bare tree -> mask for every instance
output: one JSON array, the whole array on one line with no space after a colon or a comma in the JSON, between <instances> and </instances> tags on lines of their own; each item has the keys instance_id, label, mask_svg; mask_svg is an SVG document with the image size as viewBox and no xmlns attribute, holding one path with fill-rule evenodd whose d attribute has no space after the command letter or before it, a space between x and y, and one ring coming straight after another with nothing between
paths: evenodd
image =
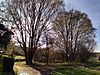
<instances>
[{"instance_id":1,"label":"bare tree","mask_svg":"<svg viewBox=\"0 0 100 75\"><path fill-rule=\"evenodd\" d=\"M20 45L23 50L25 54L26 60L26 64L30 65L31 63L32 65L32 58L34 57L34 53L35 53L38 47L38 43L40 38L41 38L41 36L46 29L50 24L51 20L55 18L56 14L61 10L58 10L62 8L62 5L63 1L61 0L7 0L6 2L2 3L3 10L2 8L1 11L2 12L6 14L8 15L5 17L7 21L7 23L9 23L12 29L15 34L15 38ZM4 21L4 18L3 19Z\"/></svg>"},{"instance_id":2,"label":"bare tree","mask_svg":"<svg viewBox=\"0 0 100 75\"><path fill-rule=\"evenodd\" d=\"M94 44L95 41L93 41L91 40L94 40L94 34L95 36L93 25L92 27L91 21L86 14L76 10L71 10L67 11L64 11L59 13L55 20L53 21L53 25L52 25L56 34L57 34L57 38L60 45L62 41L63 50L65 51L66 55L66 60L67 62L70 58L70 61L76 60L76 53L79 51L78 48L79 43L81 42L82 46L83 44L85 48L86 46L86 48L90 46L89 40L90 41L92 41L91 43ZM93 51L93 49L92 50L88 49L86 50L91 51ZM93 47L91 47L92 49L94 46L95 45L90 45ZM89 45L86 45L87 44Z\"/></svg>"},{"instance_id":3,"label":"bare tree","mask_svg":"<svg viewBox=\"0 0 100 75\"><path fill-rule=\"evenodd\" d=\"M50 32L45 32L44 34L45 40L44 40L46 45L46 49L45 53L46 61L47 65L49 65L49 58L50 54L49 56L50 50L51 49L53 48L53 43L54 41L52 36L51 38Z\"/></svg>"}]
</instances>

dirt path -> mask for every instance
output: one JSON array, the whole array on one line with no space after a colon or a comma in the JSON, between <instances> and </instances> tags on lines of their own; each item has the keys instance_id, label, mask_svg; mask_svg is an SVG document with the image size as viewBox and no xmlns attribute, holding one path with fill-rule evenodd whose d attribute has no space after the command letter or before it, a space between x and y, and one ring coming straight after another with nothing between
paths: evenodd
<instances>
[{"instance_id":1,"label":"dirt path","mask_svg":"<svg viewBox=\"0 0 100 75\"><path fill-rule=\"evenodd\" d=\"M17 74L20 75L40 75L42 74L38 71L26 65L22 66L23 65L14 65L14 67L17 71Z\"/></svg>"}]
</instances>

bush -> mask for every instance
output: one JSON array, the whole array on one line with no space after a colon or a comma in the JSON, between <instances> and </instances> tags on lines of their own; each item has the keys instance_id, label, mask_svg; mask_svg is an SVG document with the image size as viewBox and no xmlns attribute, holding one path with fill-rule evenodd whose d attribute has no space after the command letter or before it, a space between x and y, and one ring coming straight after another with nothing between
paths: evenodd
<instances>
[{"instance_id":1,"label":"bush","mask_svg":"<svg viewBox=\"0 0 100 75\"><path fill-rule=\"evenodd\" d=\"M13 58L5 57L3 59L3 72L13 72L14 60Z\"/></svg>"}]
</instances>

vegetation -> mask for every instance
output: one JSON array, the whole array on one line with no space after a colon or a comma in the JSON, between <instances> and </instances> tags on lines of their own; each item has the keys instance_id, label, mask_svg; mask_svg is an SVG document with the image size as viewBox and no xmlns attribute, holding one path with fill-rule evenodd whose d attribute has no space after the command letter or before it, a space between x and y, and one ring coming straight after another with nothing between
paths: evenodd
<instances>
[{"instance_id":1,"label":"vegetation","mask_svg":"<svg viewBox=\"0 0 100 75\"><path fill-rule=\"evenodd\" d=\"M74 67L67 67L69 68L60 69L56 70L53 74L54 75L67 75L65 74L70 75L99 75L100 73L100 71L95 70L83 67L76 67L78 68Z\"/></svg>"},{"instance_id":2,"label":"vegetation","mask_svg":"<svg viewBox=\"0 0 100 75\"><path fill-rule=\"evenodd\" d=\"M99 75L100 73L99 68L100 70L99 64L100 66L100 62L90 62L84 63L76 62L73 62L69 63L49 63L49 66L46 65L46 63L35 63L37 64L30 67L33 68L34 68L39 70L42 74L51 75L67 75L65 74L70 75ZM25 60L24 62L16 62L15 65L23 66L27 66L25 64Z\"/></svg>"},{"instance_id":3,"label":"vegetation","mask_svg":"<svg viewBox=\"0 0 100 75\"><path fill-rule=\"evenodd\" d=\"M3 61L0 61L0 75L15 75L15 71L16 73L15 68L13 72L3 72Z\"/></svg>"},{"instance_id":4,"label":"vegetation","mask_svg":"<svg viewBox=\"0 0 100 75\"><path fill-rule=\"evenodd\" d=\"M81 11L74 10L71 10L67 11L59 12L59 13L56 18L53 22L53 26L52 24L54 30L57 37L56 44L60 51L61 50L63 53L64 51L66 56L66 60L67 62L69 58L69 61L81 61L83 62L87 60L88 58L86 57L89 57L89 53L92 52L95 46L95 42L94 39L95 35L94 30L95 30L92 25L91 22L92 21L88 18L87 14L81 12Z\"/></svg>"},{"instance_id":5,"label":"vegetation","mask_svg":"<svg viewBox=\"0 0 100 75\"><path fill-rule=\"evenodd\" d=\"M83 63L70 63L70 66L65 66L67 67L64 66L57 69L53 72L53 75L67 75L65 74L70 75L99 75L100 73L99 69L100 70L99 64L100 66L100 61L90 61L92 62ZM73 66L71 65L73 64Z\"/></svg>"},{"instance_id":6,"label":"vegetation","mask_svg":"<svg viewBox=\"0 0 100 75\"><path fill-rule=\"evenodd\" d=\"M47 31L47 27L49 26L51 21L60 10L63 1L61 0L38 0L40 1L34 0L11 0L7 1L3 3L2 2L3 11L1 8L1 12L5 14L6 12L8 17L6 19L8 24L9 22L11 27L15 35L15 40L17 40L17 41L20 45L20 46L24 52L25 53L26 63L27 64L29 65L32 64L32 60L34 57L34 55L37 50L39 41L42 34L46 31ZM20 34L17 34L18 33Z\"/></svg>"},{"instance_id":7,"label":"vegetation","mask_svg":"<svg viewBox=\"0 0 100 75\"><path fill-rule=\"evenodd\" d=\"M42 73L41 71L43 71L43 73L50 71L51 74L51 71L53 75L98 75L100 74L99 70L100 62L88 62L92 52L94 51L96 45L95 36L95 31L96 29L94 28L90 19L86 13L76 10L72 9L68 10L65 11L64 5L64 1L62 0L4 0L0 5L0 20L3 24L0 24L0 49L1 53L0 55L0 59L3 63L2 57L2 52L6 55L3 55L4 56L6 56L15 57L15 61L18 61L14 64L17 65L21 64L19 65L25 66L25 61L27 66L33 68L33 67L37 69ZM2 67L4 67L1 62L0 67L0 71ZM15 50L13 52L13 49L17 49ZM10 35L14 35L13 37ZM8 63L9 59L6 64ZM10 74L11 75L11 71Z\"/></svg>"},{"instance_id":8,"label":"vegetation","mask_svg":"<svg viewBox=\"0 0 100 75\"><path fill-rule=\"evenodd\" d=\"M3 24L0 24L0 51L3 51L5 53L7 51L7 47L10 42L11 39L11 35L13 35L12 31L11 31L6 28L5 27Z\"/></svg>"},{"instance_id":9,"label":"vegetation","mask_svg":"<svg viewBox=\"0 0 100 75\"><path fill-rule=\"evenodd\" d=\"M50 51L56 52L57 50L63 62L64 61L76 61L85 62L89 59L90 53L91 52L94 50L96 44L94 39L95 35L94 31L96 30L94 29L92 24L91 21L87 15L87 14L80 11L74 10L65 11L63 4L63 0L44 0L46 1L41 0L37 1L38 0L29 0L31 1L25 0L11 0L7 1L3 1L1 4L1 12L5 17L2 16L1 20L5 23L11 24L7 26L13 31L14 35L14 38L20 46L24 53L26 62L27 65L31 65L33 60L34 62L36 58L34 57L37 57L39 52L39 49L42 49L45 44L45 53L42 55L46 57L45 58L47 65L49 64L50 60L49 58L53 57L51 56L50 55Z\"/></svg>"}]
</instances>

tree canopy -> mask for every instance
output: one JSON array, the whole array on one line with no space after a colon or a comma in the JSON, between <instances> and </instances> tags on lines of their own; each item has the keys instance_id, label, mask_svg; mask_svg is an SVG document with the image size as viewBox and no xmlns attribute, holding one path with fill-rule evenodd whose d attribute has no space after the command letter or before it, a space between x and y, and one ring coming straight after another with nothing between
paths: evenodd
<instances>
[{"instance_id":1,"label":"tree canopy","mask_svg":"<svg viewBox=\"0 0 100 75\"><path fill-rule=\"evenodd\" d=\"M59 47L66 52L66 60L68 59L68 55L71 60L75 60L77 59L73 57L76 57L76 53L80 53L81 51L82 50L78 47L86 47L83 49L87 49L87 52L91 52L93 51L95 46L95 42L94 39L95 35L94 31L95 29L92 24L90 19L88 18L87 14L81 12L81 11L73 10L69 10L71 11L66 11L60 12L57 16L55 20L54 20L52 25L55 32L56 35L57 33L57 39L60 39L56 41L59 42L56 44L60 44Z\"/></svg>"},{"instance_id":2,"label":"tree canopy","mask_svg":"<svg viewBox=\"0 0 100 75\"><path fill-rule=\"evenodd\" d=\"M3 3L2 4L3 9L1 9L3 13L7 13L5 17L5 18L10 25L15 35L15 40L17 40L17 42L18 42L25 53L26 60L26 64L32 64L32 60L36 51L38 47L38 43L40 39L42 34L46 31L49 26L51 21L55 18L56 14L59 12L62 7L63 0L9 0Z\"/></svg>"},{"instance_id":3,"label":"tree canopy","mask_svg":"<svg viewBox=\"0 0 100 75\"><path fill-rule=\"evenodd\" d=\"M27 65L31 65L36 56L35 56L39 48L40 44L44 44L48 47L44 47L47 48L45 53L47 60L47 65L49 61L49 47L55 46L52 48L56 48L56 50L60 51L62 56L66 58L66 61L73 61L80 60L81 61L85 60L85 55L86 57L88 52L89 53L93 51L95 47L96 44L95 39L95 28L94 28L90 19L87 14L80 11L74 10L65 11L64 8L63 0L5 0L5 1L1 3L0 12L2 17L1 20L5 23L9 25L8 27L12 30L12 31L12 32L7 29L2 24L0 28L1 30L0 34L1 32L0 38L2 43L6 43L4 44L7 45L11 38L11 35L13 31L14 34L14 38L20 46L25 54L26 62ZM79 58L81 59L78 59Z\"/></svg>"}]
</instances>

